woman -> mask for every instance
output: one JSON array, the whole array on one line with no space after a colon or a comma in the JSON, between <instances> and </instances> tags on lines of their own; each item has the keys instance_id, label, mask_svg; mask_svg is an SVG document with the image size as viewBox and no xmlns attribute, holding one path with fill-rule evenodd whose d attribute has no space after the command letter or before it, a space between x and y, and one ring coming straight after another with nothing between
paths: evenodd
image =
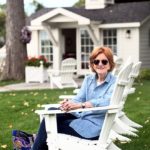
<instances>
[{"instance_id":1,"label":"woman","mask_svg":"<svg viewBox=\"0 0 150 150\"><path fill-rule=\"evenodd\" d=\"M69 101L65 100L61 101L61 109L65 111L68 111L80 108L88 108L101 106L105 106L109 105L111 96L113 91L114 84L116 79L111 73L115 65L113 58L113 55L111 49L107 47L98 47L93 50L90 56L90 66L94 74L93 74L86 76L84 80L80 90L76 97L73 100ZM106 112L107 111L87 111L89 112L75 113L67 113L63 115L57 115L58 132L61 133L69 134L81 138L93 140L98 139L99 134L101 130ZM46 144L47 135L45 129L45 121L43 120L40 126L38 134L32 149L35 150L48 150L48 148Z\"/></svg>"}]
</instances>

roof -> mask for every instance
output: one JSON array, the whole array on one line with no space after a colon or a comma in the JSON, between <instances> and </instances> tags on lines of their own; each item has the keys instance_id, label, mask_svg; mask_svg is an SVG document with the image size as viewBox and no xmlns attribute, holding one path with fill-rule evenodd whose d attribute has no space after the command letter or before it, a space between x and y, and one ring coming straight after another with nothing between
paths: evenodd
<instances>
[{"instance_id":1,"label":"roof","mask_svg":"<svg viewBox=\"0 0 150 150\"><path fill-rule=\"evenodd\" d=\"M150 16L150 1L146 1L144 2L135 2L123 3L119 3L105 7L104 9L90 10L88 10L84 8L79 8L69 7L63 8L69 11L88 18L93 21L102 21L103 24L116 23L120 23L137 22L141 22L149 16ZM32 20L44 14L49 12L56 8L45 8L35 13L30 16L28 21L31 20Z\"/></svg>"}]
</instances>

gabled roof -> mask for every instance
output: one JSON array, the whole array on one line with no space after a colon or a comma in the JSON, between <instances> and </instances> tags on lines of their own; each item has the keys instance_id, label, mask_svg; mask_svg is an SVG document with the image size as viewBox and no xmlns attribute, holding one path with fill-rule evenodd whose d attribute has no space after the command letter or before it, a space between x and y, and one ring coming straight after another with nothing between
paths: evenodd
<instances>
[{"instance_id":1,"label":"gabled roof","mask_svg":"<svg viewBox=\"0 0 150 150\"><path fill-rule=\"evenodd\" d=\"M141 22L145 20L146 18L150 16L150 2L149 1L145 2L137 2L123 3L119 3L105 7L104 9L92 10L87 10L83 8L75 8L71 7L63 8L69 11L87 18L91 20L92 21L102 21L102 23L107 24L112 23L116 23ZM29 17L30 21L42 15L51 11L56 8L45 8L35 13Z\"/></svg>"},{"instance_id":2,"label":"gabled roof","mask_svg":"<svg viewBox=\"0 0 150 150\"><path fill-rule=\"evenodd\" d=\"M83 25L91 24L90 23L90 19L82 16L76 13L75 13L63 8L57 8L55 9L54 9L42 15L37 18L36 18L31 21L31 25L41 25L41 23L45 22L45 21L58 23L59 22L65 21L66 23L66 21L69 22L78 22L78 24Z\"/></svg>"}]
</instances>

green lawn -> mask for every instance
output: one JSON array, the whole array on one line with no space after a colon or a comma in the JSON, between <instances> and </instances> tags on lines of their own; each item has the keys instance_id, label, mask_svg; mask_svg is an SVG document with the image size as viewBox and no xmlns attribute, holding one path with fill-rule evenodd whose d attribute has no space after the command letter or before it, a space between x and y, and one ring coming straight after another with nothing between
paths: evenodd
<instances>
[{"instance_id":1,"label":"green lawn","mask_svg":"<svg viewBox=\"0 0 150 150\"><path fill-rule=\"evenodd\" d=\"M31 133L36 133L38 129L39 123L39 119L38 115L33 112L37 109L41 109L39 108L42 104L49 103L56 103L58 100L58 96L62 94L67 94L72 93L72 89L66 89L62 90L40 90L28 91L6 92L0 93L0 149L4 149L11 150L12 148L12 140L11 131L14 129L22 130ZM128 101L127 99L125 110L129 117L133 120L143 125L143 128L139 130L139 134L138 132L139 137L133 138L132 136L132 142L127 144L122 144L118 146L125 150L150 150L150 143L149 145L150 137L150 88L149 90L150 85L150 81L146 80L139 83L136 83L135 85L137 89L135 94L129 96Z\"/></svg>"}]
</instances>

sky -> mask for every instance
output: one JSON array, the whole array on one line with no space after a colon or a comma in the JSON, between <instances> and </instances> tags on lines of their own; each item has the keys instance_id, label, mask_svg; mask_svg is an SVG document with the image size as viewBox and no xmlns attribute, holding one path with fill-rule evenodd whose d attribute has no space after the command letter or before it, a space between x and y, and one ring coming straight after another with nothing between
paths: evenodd
<instances>
[{"instance_id":1,"label":"sky","mask_svg":"<svg viewBox=\"0 0 150 150\"><path fill-rule=\"evenodd\" d=\"M78 0L35 0L37 1L46 7L69 7L75 4ZM26 13L30 15L34 10L33 6L31 4L32 0L24 0L25 7L25 11L28 12ZM0 0L0 4L2 4L6 3L6 0Z\"/></svg>"}]
</instances>

